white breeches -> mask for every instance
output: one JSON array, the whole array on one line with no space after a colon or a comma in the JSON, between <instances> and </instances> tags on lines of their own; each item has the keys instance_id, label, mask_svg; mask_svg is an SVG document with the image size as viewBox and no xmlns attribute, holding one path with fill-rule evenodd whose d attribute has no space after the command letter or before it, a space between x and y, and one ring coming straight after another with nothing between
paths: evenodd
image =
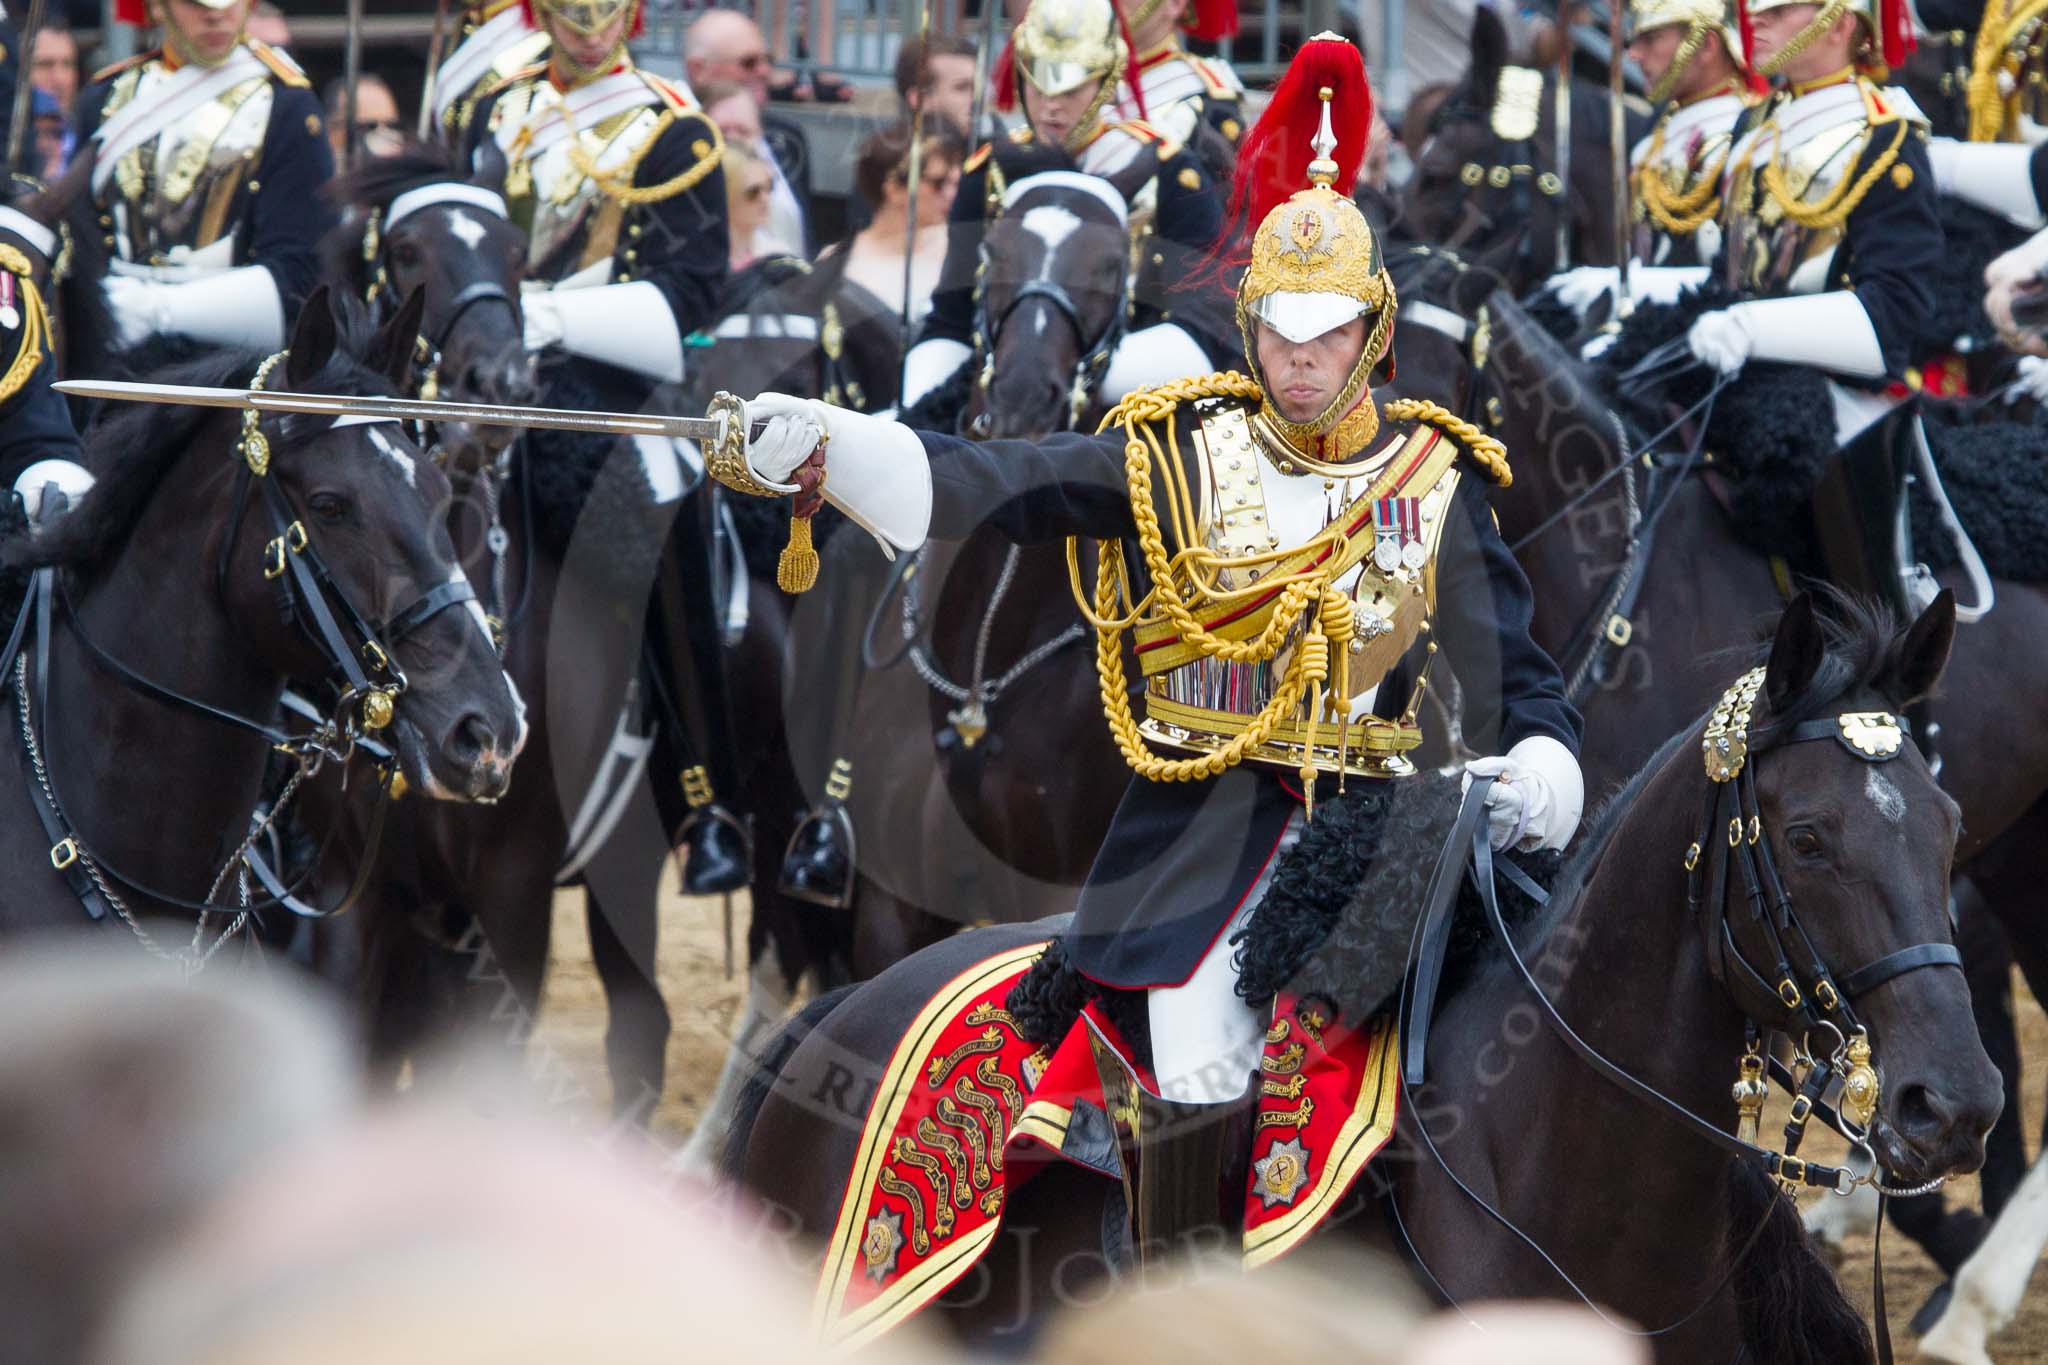
<instances>
[{"instance_id":1,"label":"white breeches","mask_svg":"<svg viewBox=\"0 0 2048 1365\"><path fill-rule=\"evenodd\" d=\"M1147 1000L1154 1068L1162 1098L1183 1103L1217 1103L1243 1095L1259 1063L1270 1012L1255 1010L1235 993L1238 976L1230 939L1242 928L1265 895L1276 866L1298 840L1305 822L1299 810L1292 815L1273 855L1191 976L1182 985L1149 989Z\"/></svg>"}]
</instances>

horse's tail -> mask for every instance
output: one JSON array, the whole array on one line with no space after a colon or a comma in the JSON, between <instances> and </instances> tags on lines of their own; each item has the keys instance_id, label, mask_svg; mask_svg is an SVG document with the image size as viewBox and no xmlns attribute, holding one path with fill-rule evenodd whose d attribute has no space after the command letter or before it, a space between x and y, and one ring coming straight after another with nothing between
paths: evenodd
<instances>
[{"instance_id":1,"label":"horse's tail","mask_svg":"<svg viewBox=\"0 0 2048 1365\"><path fill-rule=\"evenodd\" d=\"M1875 1360L1871 1333L1803 1226L1796 1207L1754 1163L1739 1159L1731 1162L1729 1185L1730 1255L1741 1255L1732 1280L1746 1358L1760 1365L1864 1365ZM1743 1255L1742 1244L1754 1234L1755 1241Z\"/></svg>"},{"instance_id":2,"label":"horse's tail","mask_svg":"<svg viewBox=\"0 0 2048 1365\"><path fill-rule=\"evenodd\" d=\"M757 1058L737 1098L717 1163L718 1174L735 1184L740 1183L754 1126L779 1076L796 1050L816 1026L854 990L856 982L815 997L772 1036Z\"/></svg>"}]
</instances>

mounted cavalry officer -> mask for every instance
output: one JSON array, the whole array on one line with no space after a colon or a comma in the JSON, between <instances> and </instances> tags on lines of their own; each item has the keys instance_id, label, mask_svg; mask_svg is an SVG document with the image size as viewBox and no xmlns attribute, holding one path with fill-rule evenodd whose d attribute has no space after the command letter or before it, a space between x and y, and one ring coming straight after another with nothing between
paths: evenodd
<instances>
[{"instance_id":1,"label":"mounted cavalry officer","mask_svg":"<svg viewBox=\"0 0 2048 1365\"><path fill-rule=\"evenodd\" d=\"M1903 0L1761 0L1749 8L1755 70L1786 83L1742 118L1721 177L1720 249L1709 267L1645 267L1636 293L1663 300L1704 285L1680 349L1725 383L1755 361L1804 368L1825 377L1837 451L1795 452L1819 468L1815 524L1820 554L1839 586L1881 596L1903 615L1910 614L1898 526L1911 409L1899 408L1915 337L1937 304L1933 291L1944 249L1923 116L1905 92L1876 82L1904 57L1913 37ZM1760 379L1729 391L1716 404L1724 413L1769 390Z\"/></svg>"},{"instance_id":2,"label":"mounted cavalry officer","mask_svg":"<svg viewBox=\"0 0 2048 1365\"><path fill-rule=\"evenodd\" d=\"M528 279L522 297L526 347L553 360L550 402L560 406L635 411L683 374L683 337L714 320L729 257L721 135L686 92L633 65L625 44L641 30L641 0L532 0L530 12L549 43L547 60L500 82L477 101L469 121L469 149L475 164L505 160L504 197L512 218L529 232ZM683 567L660 575L665 602L650 615L653 703L673 750L689 814L682 824L689 851L683 886L692 894L734 890L746 880L740 825L717 801L735 782L709 587L708 549L695 541L695 517L679 515L668 551ZM662 443L641 450L657 502L670 501L689 483L671 448Z\"/></svg>"},{"instance_id":3,"label":"mounted cavalry officer","mask_svg":"<svg viewBox=\"0 0 2048 1365\"><path fill-rule=\"evenodd\" d=\"M1175 322L1168 286L1181 280L1221 230L1223 205L1219 189L1192 153L1148 122L1116 118L1111 99L1130 68L1130 53L1110 0L1035 0L1013 37L1011 59L997 73L998 104L1008 108L1012 91L1020 97L1027 124L1009 135L1010 144L1048 152L1031 163L1059 163L1111 182L1131 204L1132 233L1153 239L1131 291L1129 330L1109 362L1099 392L1106 404L1145 384L1211 368L1227 355L1228 337ZM986 224L1003 212L1008 185L999 148L984 145L965 162L954 202L948 254L926 323L905 361L904 410L949 378L974 354L978 253Z\"/></svg>"},{"instance_id":4,"label":"mounted cavalry officer","mask_svg":"<svg viewBox=\"0 0 2048 1365\"><path fill-rule=\"evenodd\" d=\"M494 88L524 70L546 61L549 44L546 32L536 26L523 0L491 0L464 10L459 21L460 40L434 73L432 87L433 125L444 138L457 145L464 144L476 104Z\"/></svg>"},{"instance_id":5,"label":"mounted cavalry officer","mask_svg":"<svg viewBox=\"0 0 2048 1365\"><path fill-rule=\"evenodd\" d=\"M318 100L300 69L282 52L241 36L252 0L150 0L150 16L163 32L164 46L102 71L79 97L79 135L95 145L91 192L109 254L108 301L125 345L174 335L210 345L275 351L283 346L288 324L317 280L316 244L333 222L320 191L334 171Z\"/></svg>"},{"instance_id":6,"label":"mounted cavalry officer","mask_svg":"<svg viewBox=\"0 0 2048 1365\"><path fill-rule=\"evenodd\" d=\"M1131 69L1117 91L1117 108L1126 119L1143 119L1173 141L1198 150L1212 173L1227 178L1245 128L1244 85L1227 61L1193 54L1185 48L1184 37L1210 42L1235 36L1240 25L1236 0L1118 0L1133 50ZM1213 129L1220 141L1202 136L1203 128Z\"/></svg>"},{"instance_id":7,"label":"mounted cavalry officer","mask_svg":"<svg viewBox=\"0 0 2048 1365\"><path fill-rule=\"evenodd\" d=\"M1720 186L1739 117L1756 101L1759 84L1748 66L1730 0L1639 0L1630 7L1633 30L1628 49L1649 82L1648 99L1662 107L1648 135L1632 149L1630 157L1630 263L1657 266L1700 266L1713 257L1719 245ZM1595 299L1614 291L1618 273L1610 267L1579 267L1557 275L1549 285L1563 303L1582 315Z\"/></svg>"},{"instance_id":8,"label":"mounted cavalry officer","mask_svg":"<svg viewBox=\"0 0 2048 1365\"><path fill-rule=\"evenodd\" d=\"M769 418L745 451L746 470L712 469L747 489L819 492L901 549L991 522L1020 543L1079 536L1104 541L1099 570L1074 583L1098 629L1101 694L1113 737L1135 772L1061 946L1039 968L1069 977L1068 1000L1106 989L1148 1021L1154 1086L1140 1097L1138 1227L1147 1242L1214 1222L1221 1164L1245 1158L1225 1134L1271 1091L1256 1078L1300 1069L1272 983L1240 976L1272 901L1342 897L1376 855L1377 825L1416 766L1408 756L1422 741L1421 688L1440 649L1466 689L1465 740L1491 757L1473 762L1494 847L1559 848L1580 819L1579 726L1553 661L1530 640L1531 590L1493 524L1486 487L1510 477L1500 444L1429 402L1376 402L1371 388L1389 375L1397 302L1375 234L1349 197L1368 136L1370 99L1362 57L1346 40L1324 33L1304 46L1246 143L1237 184L1254 230L1235 305L1246 372L1189 377L1129 395L1097 434L974 443L772 393L747 404L749 419ZM1252 1153L1281 1203L1324 1172L1325 1143L1351 1111L1324 1093L1329 1130L1258 1123ZM1302 1008L1303 1026L1338 1048L1329 1016ZM1385 969L1398 982L1409 937L1403 927ZM1345 1022L1347 1037L1364 1039L1375 1004ZM1379 856L1423 861L1436 850L1387 846ZM1283 1087L1298 1099L1315 1077L1298 1074Z\"/></svg>"},{"instance_id":9,"label":"mounted cavalry officer","mask_svg":"<svg viewBox=\"0 0 2048 1365\"><path fill-rule=\"evenodd\" d=\"M1019 194L1049 175L1089 185L1097 194L1114 197L1130 231L1132 267L1123 335L1106 357L1095 396L1106 406L1139 387L1226 365L1235 345L1219 307L1202 308L1198 291L1171 293L1216 240L1223 222L1222 193L1195 155L1149 122L1115 118L1112 99L1131 70L1130 50L1111 0L1034 0L1001 62L996 102L1007 109L1019 94L1028 124L1010 134L1007 146L984 145L965 162L953 203L946 257L922 329L905 359L902 410L907 410L974 361L976 348L994 340L979 334L983 234ZM852 768L836 733L826 744L836 751L821 801L808 812L791 843L780 878L786 893L830 906L848 903L854 870L845 804ZM1071 218L1054 213L1045 224L1056 235ZM1044 239L1049 259L1059 241ZM848 601L862 595L849 584Z\"/></svg>"}]
</instances>

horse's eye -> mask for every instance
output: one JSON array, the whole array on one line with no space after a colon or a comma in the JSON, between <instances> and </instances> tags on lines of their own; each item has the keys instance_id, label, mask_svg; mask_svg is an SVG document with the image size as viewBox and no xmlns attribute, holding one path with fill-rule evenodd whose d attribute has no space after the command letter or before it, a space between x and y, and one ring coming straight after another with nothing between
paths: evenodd
<instances>
[{"instance_id":1,"label":"horse's eye","mask_svg":"<svg viewBox=\"0 0 2048 1365\"><path fill-rule=\"evenodd\" d=\"M394 242L390 247L389 252L393 264L399 267L410 269L419 263L420 255L417 247L409 241Z\"/></svg>"},{"instance_id":2,"label":"horse's eye","mask_svg":"<svg viewBox=\"0 0 2048 1365\"><path fill-rule=\"evenodd\" d=\"M1802 855L1811 856L1819 854L1823 847L1821 839L1812 828L1804 826L1797 826L1788 831L1788 843L1793 850Z\"/></svg>"},{"instance_id":3,"label":"horse's eye","mask_svg":"<svg viewBox=\"0 0 2048 1365\"><path fill-rule=\"evenodd\" d=\"M315 516L324 522L335 523L345 518L349 510L348 500L340 494L327 491L320 491L312 494L307 503Z\"/></svg>"}]
</instances>

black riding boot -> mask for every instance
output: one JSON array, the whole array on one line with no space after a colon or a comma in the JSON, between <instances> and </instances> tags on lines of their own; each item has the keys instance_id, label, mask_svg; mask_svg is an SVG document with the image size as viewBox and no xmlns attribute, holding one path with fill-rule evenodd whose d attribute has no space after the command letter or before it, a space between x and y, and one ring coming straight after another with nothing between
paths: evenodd
<instances>
[{"instance_id":1,"label":"black riding boot","mask_svg":"<svg viewBox=\"0 0 2048 1365\"><path fill-rule=\"evenodd\" d=\"M1138 1146L1134 1205L1135 1238L1144 1264L1192 1253L1239 1246L1242 1236L1247 1163L1260 1091L1255 1076L1239 1098L1212 1103L1173 1102L1138 1089Z\"/></svg>"},{"instance_id":2,"label":"black riding boot","mask_svg":"<svg viewBox=\"0 0 2048 1365\"><path fill-rule=\"evenodd\" d=\"M681 788L688 810L676 837L685 857L681 884L686 895L707 895L734 892L750 883L750 859L746 826L720 800L734 789L737 768L731 749L732 730L719 632L719 608L712 591L713 569L708 520L713 511L708 488L686 499L671 528L658 575L648 634L652 678L659 715L672 735Z\"/></svg>"},{"instance_id":3,"label":"black riding boot","mask_svg":"<svg viewBox=\"0 0 2048 1365\"><path fill-rule=\"evenodd\" d=\"M1830 581L1840 589L1884 602L1901 624L1912 622L1926 603L1914 601L1907 587L1915 561L1906 506L1907 474L1913 463L1913 443L1920 438L1918 401L1903 401L1837 451L1822 472L1814 496L1814 513L1819 542ZM1925 699L1907 708L1916 739L1932 771L1940 775L1939 728Z\"/></svg>"},{"instance_id":4,"label":"black riding boot","mask_svg":"<svg viewBox=\"0 0 2048 1365\"><path fill-rule=\"evenodd\" d=\"M896 569L865 534L852 530L834 536L824 549L825 565L817 591L829 594L822 614L823 630L814 647L806 644L802 674L814 695L829 699L828 704L803 712L825 721L804 734L796 714L792 714L793 756L801 765L830 758L821 798L806 813L789 840L779 879L780 890L792 897L831 908L846 908L852 900L856 867L855 829L847 803L852 789L853 765L848 749L865 669L863 654L878 602L896 580ZM876 626L881 641L889 641L895 633Z\"/></svg>"}]
</instances>

